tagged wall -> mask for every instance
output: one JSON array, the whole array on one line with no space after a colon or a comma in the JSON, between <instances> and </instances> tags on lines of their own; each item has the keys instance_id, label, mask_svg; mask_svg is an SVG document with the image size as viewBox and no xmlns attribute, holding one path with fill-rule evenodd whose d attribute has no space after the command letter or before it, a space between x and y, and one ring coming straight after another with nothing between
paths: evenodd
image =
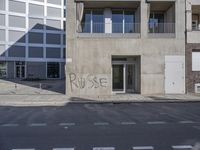
<instances>
[{"instance_id":1,"label":"tagged wall","mask_svg":"<svg viewBox=\"0 0 200 150\"><path fill-rule=\"evenodd\" d=\"M73 72L68 74L68 80L70 85L70 89L71 93L78 93L82 95L87 95L87 93L93 94L91 93L94 92L94 95L97 91L108 90L106 89L110 86L109 83L109 77L107 75L103 74L91 75L93 74L81 74L73 73Z\"/></svg>"}]
</instances>

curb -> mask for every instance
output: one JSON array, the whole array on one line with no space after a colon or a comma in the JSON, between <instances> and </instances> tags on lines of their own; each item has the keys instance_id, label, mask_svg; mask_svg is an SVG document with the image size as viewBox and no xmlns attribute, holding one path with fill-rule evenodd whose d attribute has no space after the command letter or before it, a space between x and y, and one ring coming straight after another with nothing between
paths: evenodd
<instances>
[{"instance_id":1,"label":"curb","mask_svg":"<svg viewBox=\"0 0 200 150\"><path fill-rule=\"evenodd\" d=\"M161 99L157 100L124 100L118 101L114 100L94 101L96 100L88 101L80 101L82 100L76 101L71 100L61 101L38 101L40 100L34 101L15 101L13 102L9 101L5 101L1 102L0 100L0 106L23 106L43 106L66 106L68 104L112 104L110 103L115 104L132 103L196 103L200 102L200 99L192 99L188 100L182 99L168 100L164 99Z\"/></svg>"}]
</instances>

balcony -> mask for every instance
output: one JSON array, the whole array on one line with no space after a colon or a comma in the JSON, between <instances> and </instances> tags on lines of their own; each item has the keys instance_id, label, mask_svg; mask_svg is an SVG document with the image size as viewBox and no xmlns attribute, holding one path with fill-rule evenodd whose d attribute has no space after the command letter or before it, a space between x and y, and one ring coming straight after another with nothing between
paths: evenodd
<instances>
[{"instance_id":1,"label":"balcony","mask_svg":"<svg viewBox=\"0 0 200 150\"><path fill-rule=\"evenodd\" d=\"M125 34L140 33L140 24L138 23L123 23L125 24L121 23L83 23L82 26L82 31L79 33L87 33L94 34L92 33L99 34L97 33L103 34L101 33L110 34Z\"/></svg>"},{"instance_id":2,"label":"balcony","mask_svg":"<svg viewBox=\"0 0 200 150\"><path fill-rule=\"evenodd\" d=\"M173 2L150 2L150 11L148 24L148 28L149 34L147 35L151 38L174 38L175 36L175 29L176 25L175 20L175 3Z\"/></svg>"},{"instance_id":3,"label":"balcony","mask_svg":"<svg viewBox=\"0 0 200 150\"><path fill-rule=\"evenodd\" d=\"M170 33L168 34L172 33L175 33L175 23L149 23L149 33Z\"/></svg>"},{"instance_id":4,"label":"balcony","mask_svg":"<svg viewBox=\"0 0 200 150\"><path fill-rule=\"evenodd\" d=\"M200 35L200 5L194 5L191 7L191 11L188 13L192 13L189 15L187 15L187 22L188 20L187 27L187 42L190 43L200 43L200 37L199 39Z\"/></svg>"},{"instance_id":5,"label":"balcony","mask_svg":"<svg viewBox=\"0 0 200 150\"><path fill-rule=\"evenodd\" d=\"M139 38L140 36L140 2L132 1L124 3L125 2L120 1L116 2L110 1L103 2L99 1L97 2L91 1L87 1L80 4L76 4L78 5L82 5L80 11L77 12L78 28L76 33L78 38L79 37L134 37Z\"/></svg>"}]
</instances>

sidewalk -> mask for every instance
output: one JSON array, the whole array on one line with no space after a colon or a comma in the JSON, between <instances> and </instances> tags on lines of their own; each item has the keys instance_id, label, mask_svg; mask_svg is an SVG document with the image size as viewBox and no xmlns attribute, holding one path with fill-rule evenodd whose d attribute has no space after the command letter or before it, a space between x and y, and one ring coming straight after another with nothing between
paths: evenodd
<instances>
[{"instance_id":1,"label":"sidewalk","mask_svg":"<svg viewBox=\"0 0 200 150\"><path fill-rule=\"evenodd\" d=\"M2 95L1 93L0 98L0 106L64 106L68 104L69 103L105 103L112 102L116 103L135 102L196 102L200 101L200 95L155 95L147 96L136 94L132 94L124 95L126 94L118 95L107 96L95 97L83 97L85 98L72 97L70 98L65 95L61 94L57 94L53 95L52 94L48 95L39 95L32 94L34 95L29 94L25 95L16 94Z\"/></svg>"}]
</instances>

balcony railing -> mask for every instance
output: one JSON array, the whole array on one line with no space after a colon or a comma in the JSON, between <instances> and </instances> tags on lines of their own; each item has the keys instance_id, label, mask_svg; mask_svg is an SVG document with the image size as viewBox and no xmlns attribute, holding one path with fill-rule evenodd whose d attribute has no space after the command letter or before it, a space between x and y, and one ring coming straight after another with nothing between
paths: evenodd
<instances>
[{"instance_id":1,"label":"balcony railing","mask_svg":"<svg viewBox=\"0 0 200 150\"><path fill-rule=\"evenodd\" d=\"M80 33L120 33L124 34L129 33L140 33L140 23L82 23L82 32Z\"/></svg>"},{"instance_id":2,"label":"balcony railing","mask_svg":"<svg viewBox=\"0 0 200 150\"><path fill-rule=\"evenodd\" d=\"M193 26L192 29L194 31L200 31L200 26Z\"/></svg>"},{"instance_id":3,"label":"balcony railing","mask_svg":"<svg viewBox=\"0 0 200 150\"><path fill-rule=\"evenodd\" d=\"M175 23L150 23L148 24L149 26L149 33L175 33Z\"/></svg>"}]
</instances>

